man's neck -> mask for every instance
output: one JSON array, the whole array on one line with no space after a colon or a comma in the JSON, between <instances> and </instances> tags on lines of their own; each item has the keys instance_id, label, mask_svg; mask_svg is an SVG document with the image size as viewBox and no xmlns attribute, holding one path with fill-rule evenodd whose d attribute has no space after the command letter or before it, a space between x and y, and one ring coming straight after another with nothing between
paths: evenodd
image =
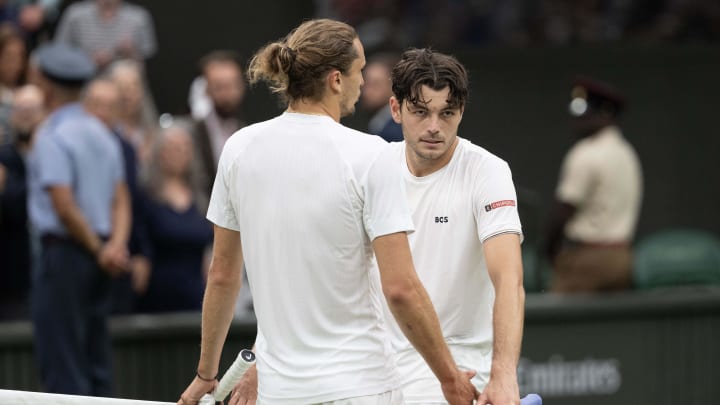
<instances>
[{"instance_id":1,"label":"man's neck","mask_svg":"<svg viewBox=\"0 0 720 405\"><path fill-rule=\"evenodd\" d=\"M119 8L119 2L111 4L104 4L100 6L99 7L99 13L101 17L102 18L106 20L110 20L114 18L116 15Z\"/></svg>"},{"instance_id":2,"label":"man's neck","mask_svg":"<svg viewBox=\"0 0 720 405\"><path fill-rule=\"evenodd\" d=\"M330 103L325 100L315 101L297 100L289 105L287 111L288 112L312 115L325 115L330 117L337 122L340 122L340 106L336 103Z\"/></svg>"},{"instance_id":3,"label":"man's neck","mask_svg":"<svg viewBox=\"0 0 720 405\"><path fill-rule=\"evenodd\" d=\"M47 101L49 102L47 104L49 112L54 112L67 105L78 101L77 97L55 97Z\"/></svg>"},{"instance_id":4,"label":"man's neck","mask_svg":"<svg viewBox=\"0 0 720 405\"><path fill-rule=\"evenodd\" d=\"M20 153L21 155L25 155L30 151L32 144L28 141L16 141L16 148Z\"/></svg>"}]
</instances>

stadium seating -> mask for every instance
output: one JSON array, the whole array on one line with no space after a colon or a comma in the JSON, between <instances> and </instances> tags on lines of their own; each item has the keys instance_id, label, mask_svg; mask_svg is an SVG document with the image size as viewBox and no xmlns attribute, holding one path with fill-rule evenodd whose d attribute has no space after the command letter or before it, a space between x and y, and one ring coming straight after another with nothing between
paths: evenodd
<instances>
[{"instance_id":1,"label":"stadium seating","mask_svg":"<svg viewBox=\"0 0 720 405\"><path fill-rule=\"evenodd\" d=\"M645 237L636 245L633 276L635 287L640 289L699 284L720 284L720 240L714 235L708 232L690 229L669 229Z\"/></svg>"}]
</instances>

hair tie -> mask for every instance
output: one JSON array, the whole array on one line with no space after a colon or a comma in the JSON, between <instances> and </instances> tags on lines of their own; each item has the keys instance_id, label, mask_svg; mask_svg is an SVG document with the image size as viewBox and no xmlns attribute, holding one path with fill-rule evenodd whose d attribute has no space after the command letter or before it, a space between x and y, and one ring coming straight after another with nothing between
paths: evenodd
<instances>
[{"instance_id":1,"label":"hair tie","mask_svg":"<svg viewBox=\"0 0 720 405\"><path fill-rule=\"evenodd\" d=\"M289 56L289 60L286 66L285 73L289 73L296 59L297 55L296 51L294 50L290 47L286 45L284 45L281 49L285 51L288 55Z\"/></svg>"},{"instance_id":2,"label":"hair tie","mask_svg":"<svg viewBox=\"0 0 720 405\"><path fill-rule=\"evenodd\" d=\"M289 53L291 59L290 63L293 64L297 56L297 54L295 50L288 46L285 46L286 51Z\"/></svg>"}]
</instances>

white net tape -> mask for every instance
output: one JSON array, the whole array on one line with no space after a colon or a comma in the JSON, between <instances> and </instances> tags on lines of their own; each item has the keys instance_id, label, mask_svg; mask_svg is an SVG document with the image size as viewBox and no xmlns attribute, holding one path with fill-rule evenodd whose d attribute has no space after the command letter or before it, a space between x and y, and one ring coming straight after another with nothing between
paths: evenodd
<instances>
[{"instance_id":1,"label":"white net tape","mask_svg":"<svg viewBox=\"0 0 720 405\"><path fill-rule=\"evenodd\" d=\"M174 403L111 398L81 396L43 393L24 391L4 390L0 390L0 404L5 405L36 405L40 404L57 405L173 405Z\"/></svg>"},{"instance_id":2,"label":"white net tape","mask_svg":"<svg viewBox=\"0 0 720 405\"><path fill-rule=\"evenodd\" d=\"M124 399L96 397L42 393L26 391L0 390L0 405L34 405L38 404L65 405L172 405L172 403ZM233 387L247 370L255 363L255 354L249 350L242 350L219 382L215 392L211 395L206 395L200 400L200 405L213 404L217 401L223 401Z\"/></svg>"}]
</instances>

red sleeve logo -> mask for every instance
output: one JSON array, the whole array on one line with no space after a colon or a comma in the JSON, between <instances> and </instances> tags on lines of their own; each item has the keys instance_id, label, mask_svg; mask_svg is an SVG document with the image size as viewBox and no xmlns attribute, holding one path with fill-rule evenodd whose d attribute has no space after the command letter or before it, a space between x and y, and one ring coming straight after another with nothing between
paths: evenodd
<instances>
[{"instance_id":1,"label":"red sleeve logo","mask_svg":"<svg viewBox=\"0 0 720 405\"><path fill-rule=\"evenodd\" d=\"M516 202L513 200L500 200L502 201L497 201L490 204L485 205L485 211L488 212L494 209L507 206L516 206Z\"/></svg>"}]
</instances>

